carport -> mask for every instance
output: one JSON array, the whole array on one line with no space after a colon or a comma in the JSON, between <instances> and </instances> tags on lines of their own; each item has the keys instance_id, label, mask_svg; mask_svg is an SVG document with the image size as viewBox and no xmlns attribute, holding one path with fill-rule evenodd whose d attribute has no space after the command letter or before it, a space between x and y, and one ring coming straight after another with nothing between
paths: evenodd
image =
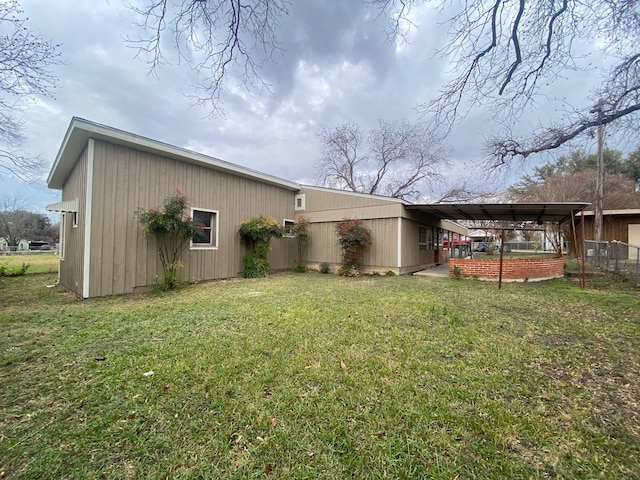
<instances>
[{"instance_id":1,"label":"carport","mask_svg":"<svg viewBox=\"0 0 640 480\"><path fill-rule=\"evenodd\" d=\"M540 226L546 223L552 223L560 225L568 221L572 221L577 213L582 211L591 204L582 202L541 202L537 203L492 203L456 204L452 203L446 204L418 204L405 206L409 210L416 210L441 220L495 221L502 224L495 229L501 229L500 269L497 287L501 289L503 268L504 240L504 231L514 229L524 230L519 224L523 222L533 222Z\"/></svg>"}]
</instances>

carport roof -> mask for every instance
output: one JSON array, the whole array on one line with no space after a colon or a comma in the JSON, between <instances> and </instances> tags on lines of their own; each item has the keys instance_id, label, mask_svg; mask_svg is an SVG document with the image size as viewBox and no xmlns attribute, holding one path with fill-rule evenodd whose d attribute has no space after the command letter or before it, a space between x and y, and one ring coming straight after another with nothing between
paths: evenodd
<instances>
[{"instance_id":1,"label":"carport roof","mask_svg":"<svg viewBox=\"0 0 640 480\"><path fill-rule=\"evenodd\" d=\"M574 202L549 202L545 203L517 203L441 204L425 204L405 205L408 210L417 210L436 218L452 220L487 220L510 221L562 222L571 218L571 214L579 212L591 204L587 203Z\"/></svg>"}]
</instances>

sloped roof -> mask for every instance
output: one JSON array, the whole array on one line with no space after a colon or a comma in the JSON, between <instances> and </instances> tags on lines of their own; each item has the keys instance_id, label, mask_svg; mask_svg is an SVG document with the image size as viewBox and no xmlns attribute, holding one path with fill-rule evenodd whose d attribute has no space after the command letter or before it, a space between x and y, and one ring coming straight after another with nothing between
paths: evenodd
<instances>
[{"instance_id":1,"label":"sloped roof","mask_svg":"<svg viewBox=\"0 0 640 480\"><path fill-rule=\"evenodd\" d=\"M93 122L77 117L73 117L68 128L47 180L48 188L62 189L65 181L90 138L101 140L193 164L278 186L295 191L300 188L299 184L237 165L183 148L178 147L121 130Z\"/></svg>"}]
</instances>

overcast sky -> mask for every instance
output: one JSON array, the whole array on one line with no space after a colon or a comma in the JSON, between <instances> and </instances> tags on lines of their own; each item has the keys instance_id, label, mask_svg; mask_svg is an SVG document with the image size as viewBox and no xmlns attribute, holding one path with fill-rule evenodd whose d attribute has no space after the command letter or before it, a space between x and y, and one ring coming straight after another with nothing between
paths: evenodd
<instances>
[{"instance_id":1,"label":"overcast sky","mask_svg":"<svg viewBox=\"0 0 640 480\"><path fill-rule=\"evenodd\" d=\"M446 43L446 30L441 25L447 16L426 8L416 13L416 22L420 28L412 33L409 44L391 45L386 40L383 23L363 1L296 0L277 35L284 50L263 72L273 92L246 92L239 88L224 98L227 118L208 118L208 108L191 107L188 97L197 78L183 65L168 65L158 70L158 77L149 76L147 67L123 41L123 37L140 35L134 23L139 18L125 6L126 0L21 0L33 30L60 44L65 64L55 71L61 82L54 98L40 99L25 112L24 119L29 137L27 152L43 155L50 169L72 115L206 154L290 180L314 184L314 166L321 152L316 137L319 126L355 121L367 129L378 120L418 119L414 106L435 97L447 74L446 59L438 58L434 53ZM482 141L498 128L487 111L477 110L455 128L449 140L453 174L485 175L480 169L471 167L478 158ZM43 209L45 205L59 200L60 192L45 189L46 173L39 187L28 186L6 177L0 177L1 196L20 196L31 209ZM555 93L582 106L598 72L558 80L553 86ZM526 132L542 120L558 118L560 105L543 100L520 118L517 128ZM520 169L513 174L514 179L524 172ZM547 157L532 160L539 163Z\"/></svg>"}]
</instances>

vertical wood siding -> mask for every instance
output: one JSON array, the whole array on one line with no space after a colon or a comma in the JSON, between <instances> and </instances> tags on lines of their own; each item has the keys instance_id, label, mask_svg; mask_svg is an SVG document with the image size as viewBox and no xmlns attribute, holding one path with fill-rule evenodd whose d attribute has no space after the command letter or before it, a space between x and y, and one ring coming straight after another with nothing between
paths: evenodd
<instances>
[{"instance_id":1,"label":"vertical wood siding","mask_svg":"<svg viewBox=\"0 0 640 480\"><path fill-rule=\"evenodd\" d=\"M397 269L397 218L378 219L364 220L363 225L370 229L372 236L372 244L363 257L363 271L383 271ZM338 222L310 223L310 241L305 254L305 262L312 264L319 264L325 262L335 265L340 265L342 258L342 252L337 243L336 227Z\"/></svg>"},{"instance_id":2,"label":"vertical wood siding","mask_svg":"<svg viewBox=\"0 0 640 480\"><path fill-rule=\"evenodd\" d=\"M640 224L640 214L632 214L630 215L603 215L602 241L610 241L617 240L625 243L629 243L629 225L635 225ZM595 236L595 229L594 216L585 216L585 232L587 240L593 240ZM576 217L576 231L578 242L582 244L582 228L580 224L581 217ZM568 239L572 244L574 240L572 233Z\"/></svg>"},{"instance_id":3,"label":"vertical wood siding","mask_svg":"<svg viewBox=\"0 0 640 480\"><path fill-rule=\"evenodd\" d=\"M272 185L101 141L95 141L90 297L134 292L136 288L153 285L162 275L155 239L145 237L134 214L138 208L154 208L160 206L165 198L179 190L190 199L192 207L219 211L219 242L217 250L190 250L187 245L182 255L183 268L179 272L184 280L197 281L238 276L242 269L242 258L245 252L237 232L242 221L257 215L269 216L280 222L285 218L294 218L294 192ZM270 254L271 268L275 270L292 267L295 256L295 240L285 238L272 241Z\"/></svg>"},{"instance_id":4,"label":"vertical wood siding","mask_svg":"<svg viewBox=\"0 0 640 480\"><path fill-rule=\"evenodd\" d=\"M78 226L74 228L72 220L73 214L69 213L65 214L64 229L65 252L64 259L60 259L60 284L70 291L82 296L83 277L84 227L86 219L85 204L87 181L87 164L88 152L86 146L63 186L62 195L62 201L79 199L77 216Z\"/></svg>"}]
</instances>

